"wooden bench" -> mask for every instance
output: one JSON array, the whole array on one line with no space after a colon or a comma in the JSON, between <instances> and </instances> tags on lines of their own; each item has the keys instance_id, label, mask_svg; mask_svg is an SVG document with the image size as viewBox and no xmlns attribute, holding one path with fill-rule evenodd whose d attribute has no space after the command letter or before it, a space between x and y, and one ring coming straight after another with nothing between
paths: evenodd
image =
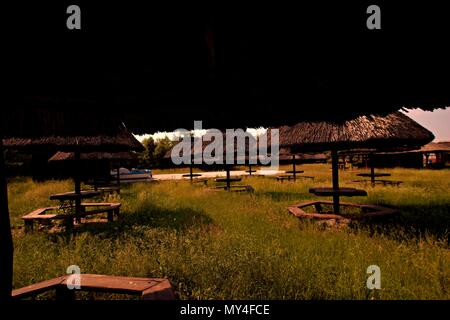
<instances>
[{"instance_id":1,"label":"wooden bench","mask_svg":"<svg viewBox=\"0 0 450 320\"><path fill-rule=\"evenodd\" d=\"M376 180L372 183L372 181L367 179L362 179L364 180L353 180L350 182L357 183L374 184L390 185L395 186L399 186L404 181L388 180L382 180L378 179Z\"/></svg>"},{"instance_id":2,"label":"wooden bench","mask_svg":"<svg viewBox=\"0 0 450 320\"><path fill-rule=\"evenodd\" d=\"M279 181L283 182L285 180L291 181L289 180L294 179L294 176L292 175L280 175L275 177L277 181Z\"/></svg>"},{"instance_id":3,"label":"wooden bench","mask_svg":"<svg viewBox=\"0 0 450 320\"><path fill-rule=\"evenodd\" d=\"M193 179L192 182L193 183L203 183L205 185L209 184L208 183L208 179L206 178L195 178L197 179Z\"/></svg>"},{"instance_id":4,"label":"wooden bench","mask_svg":"<svg viewBox=\"0 0 450 320\"><path fill-rule=\"evenodd\" d=\"M390 180L375 180L375 184L379 183L380 184L387 185L398 186L402 183L403 183L402 181Z\"/></svg>"},{"instance_id":5,"label":"wooden bench","mask_svg":"<svg viewBox=\"0 0 450 320\"><path fill-rule=\"evenodd\" d=\"M47 211L55 211L61 208L56 206L50 207L40 208L35 210L30 213L23 216L22 218L24 221L25 228L25 232L33 231L34 221L66 220L67 228L73 228L73 222L74 218L81 218L86 216L107 213L107 220L111 223L114 219L115 214L118 218L121 205L120 203L82 203L81 206L84 211L78 214L73 213L67 214L56 213L50 214L46 214ZM97 209L93 210L86 211L86 208L91 208L94 207L102 207Z\"/></svg>"},{"instance_id":6,"label":"wooden bench","mask_svg":"<svg viewBox=\"0 0 450 320\"><path fill-rule=\"evenodd\" d=\"M301 179L299 178L312 179L312 180L316 177L312 176L298 175L295 177L292 175L280 175L275 177L277 180L283 182L284 180L288 180L288 181L292 180Z\"/></svg>"},{"instance_id":7,"label":"wooden bench","mask_svg":"<svg viewBox=\"0 0 450 320\"><path fill-rule=\"evenodd\" d=\"M398 210L380 206L374 205L360 204L344 202L340 202L340 205L344 207L350 207L357 208L361 209L362 214L358 215L352 215L329 213L322 213L323 209L322 205L332 206L334 201L322 200L314 201L305 202L294 205L288 207L288 211L295 216L299 218L313 219L317 219L356 220L362 220L372 218L382 217L394 215L398 213ZM302 209L310 206L314 206L316 212L307 212Z\"/></svg>"},{"instance_id":8,"label":"wooden bench","mask_svg":"<svg viewBox=\"0 0 450 320\"><path fill-rule=\"evenodd\" d=\"M252 186L248 185L231 185L230 187L230 191L233 192L254 192L254 188ZM215 186L214 189L227 189L227 186Z\"/></svg>"},{"instance_id":9,"label":"wooden bench","mask_svg":"<svg viewBox=\"0 0 450 320\"><path fill-rule=\"evenodd\" d=\"M160 278L140 278L116 276L89 274L80 274L80 289L76 289L70 290L67 285L72 283L71 275L67 275L37 283L19 289L13 290L12 295L13 299L19 299L37 296L39 294L53 290L56 290L56 299L75 299L75 292L80 291L97 292L123 294L136 295L145 300L171 300L175 299L175 295L169 280Z\"/></svg>"},{"instance_id":10,"label":"wooden bench","mask_svg":"<svg viewBox=\"0 0 450 320\"><path fill-rule=\"evenodd\" d=\"M111 194L115 193L120 194L120 190L121 190L120 186L116 185L109 185L107 186L98 186L94 188L95 191L99 191L103 194Z\"/></svg>"}]
</instances>

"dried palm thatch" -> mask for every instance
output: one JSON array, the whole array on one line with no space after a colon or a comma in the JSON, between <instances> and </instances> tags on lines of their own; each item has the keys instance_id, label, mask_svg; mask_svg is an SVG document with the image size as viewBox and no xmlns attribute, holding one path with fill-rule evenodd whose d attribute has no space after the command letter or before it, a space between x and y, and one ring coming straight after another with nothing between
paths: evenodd
<instances>
[{"instance_id":1,"label":"dried palm thatch","mask_svg":"<svg viewBox=\"0 0 450 320\"><path fill-rule=\"evenodd\" d=\"M447 147L450 147L450 141L446 142L442 141L444 142L440 142L437 144L442 145L443 145Z\"/></svg>"},{"instance_id":2,"label":"dried palm thatch","mask_svg":"<svg viewBox=\"0 0 450 320\"><path fill-rule=\"evenodd\" d=\"M280 146L285 147L289 147L294 151L346 150L348 149L365 148L382 149L400 147L419 147L433 140L434 137L432 133L407 116L400 112L395 112L384 116L376 115L369 115L361 116L351 120L340 122L302 122L290 127L285 126L280 128Z\"/></svg>"},{"instance_id":3,"label":"dried palm thatch","mask_svg":"<svg viewBox=\"0 0 450 320\"><path fill-rule=\"evenodd\" d=\"M443 143L437 143L431 142L421 147L419 151L418 149L416 152L425 153L449 153L450 151L450 145L448 146Z\"/></svg>"},{"instance_id":4,"label":"dried palm thatch","mask_svg":"<svg viewBox=\"0 0 450 320\"><path fill-rule=\"evenodd\" d=\"M80 160L85 160L89 161L96 160L107 160L111 161L122 160L134 160L138 157L135 153L129 152L91 152L87 153L80 153ZM54 161L71 161L75 160L75 153L71 152L64 152L58 151L48 160L49 162Z\"/></svg>"},{"instance_id":5,"label":"dried palm thatch","mask_svg":"<svg viewBox=\"0 0 450 320\"><path fill-rule=\"evenodd\" d=\"M18 149L26 151L30 151L44 148L52 150L69 151L88 152L105 151L114 152L134 150L135 151L142 151L144 146L129 132L125 128L120 129L116 129L116 134L101 134L89 136L85 135L65 136L60 135L40 136L33 138L17 138L13 137L4 139L3 143L5 148Z\"/></svg>"}]
</instances>

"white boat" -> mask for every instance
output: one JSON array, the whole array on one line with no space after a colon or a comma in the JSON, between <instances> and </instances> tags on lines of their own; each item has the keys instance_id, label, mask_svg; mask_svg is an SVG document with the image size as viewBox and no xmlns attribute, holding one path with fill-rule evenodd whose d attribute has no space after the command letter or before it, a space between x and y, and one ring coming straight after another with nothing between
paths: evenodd
<instances>
[{"instance_id":1,"label":"white boat","mask_svg":"<svg viewBox=\"0 0 450 320\"><path fill-rule=\"evenodd\" d=\"M120 180L125 182L128 181L134 181L151 180L152 178L152 171L148 169L131 169L131 170L124 168L120 168L119 170L119 174ZM117 170L112 170L111 173L112 177L116 179L117 177Z\"/></svg>"}]
</instances>

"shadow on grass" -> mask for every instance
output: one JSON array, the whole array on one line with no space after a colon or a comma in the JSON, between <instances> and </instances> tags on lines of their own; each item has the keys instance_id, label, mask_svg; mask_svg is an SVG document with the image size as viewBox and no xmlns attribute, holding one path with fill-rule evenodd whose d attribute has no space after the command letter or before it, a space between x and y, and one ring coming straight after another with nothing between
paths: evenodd
<instances>
[{"instance_id":1,"label":"shadow on grass","mask_svg":"<svg viewBox=\"0 0 450 320\"><path fill-rule=\"evenodd\" d=\"M368 229L372 233L382 233L399 240L404 240L414 238L418 238L424 235L430 235L440 239L446 239L450 245L450 203L448 204L422 205L397 205L395 208L399 210L399 214L393 217L377 221L375 220L362 223L361 226Z\"/></svg>"},{"instance_id":2,"label":"shadow on grass","mask_svg":"<svg viewBox=\"0 0 450 320\"><path fill-rule=\"evenodd\" d=\"M141 210L132 212L125 212L121 213L120 219L113 222L107 222L106 220L98 221L89 221L77 226L74 232L78 234L87 232L93 234L101 234L106 237L114 236L126 232L133 232L134 226L143 226L153 228L161 228L182 231L194 227L199 228L213 224L213 220L202 211L196 210L188 207L173 209L169 209L156 206L147 206ZM73 231L66 230L58 234L70 236Z\"/></svg>"}]
</instances>

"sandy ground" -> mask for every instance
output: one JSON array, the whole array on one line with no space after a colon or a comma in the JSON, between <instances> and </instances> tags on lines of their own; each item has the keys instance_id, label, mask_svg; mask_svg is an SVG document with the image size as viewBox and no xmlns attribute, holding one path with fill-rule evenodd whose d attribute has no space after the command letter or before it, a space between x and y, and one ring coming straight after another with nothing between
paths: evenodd
<instances>
[{"instance_id":1,"label":"sandy ground","mask_svg":"<svg viewBox=\"0 0 450 320\"><path fill-rule=\"evenodd\" d=\"M174 180L189 179L181 176L184 174L156 174L152 177L157 180ZM208 178L225 177L227 172L223 171L216 171L214 172L202 172L200 177L197 178ZM270 170L258 170L257 172L252 174L253 175L260 175L269 176L284 173L284 171ZM247 175L249 174L244 171L232 171L230 172L231 176L242 176Z\"/></svg>"}]
</instances>

